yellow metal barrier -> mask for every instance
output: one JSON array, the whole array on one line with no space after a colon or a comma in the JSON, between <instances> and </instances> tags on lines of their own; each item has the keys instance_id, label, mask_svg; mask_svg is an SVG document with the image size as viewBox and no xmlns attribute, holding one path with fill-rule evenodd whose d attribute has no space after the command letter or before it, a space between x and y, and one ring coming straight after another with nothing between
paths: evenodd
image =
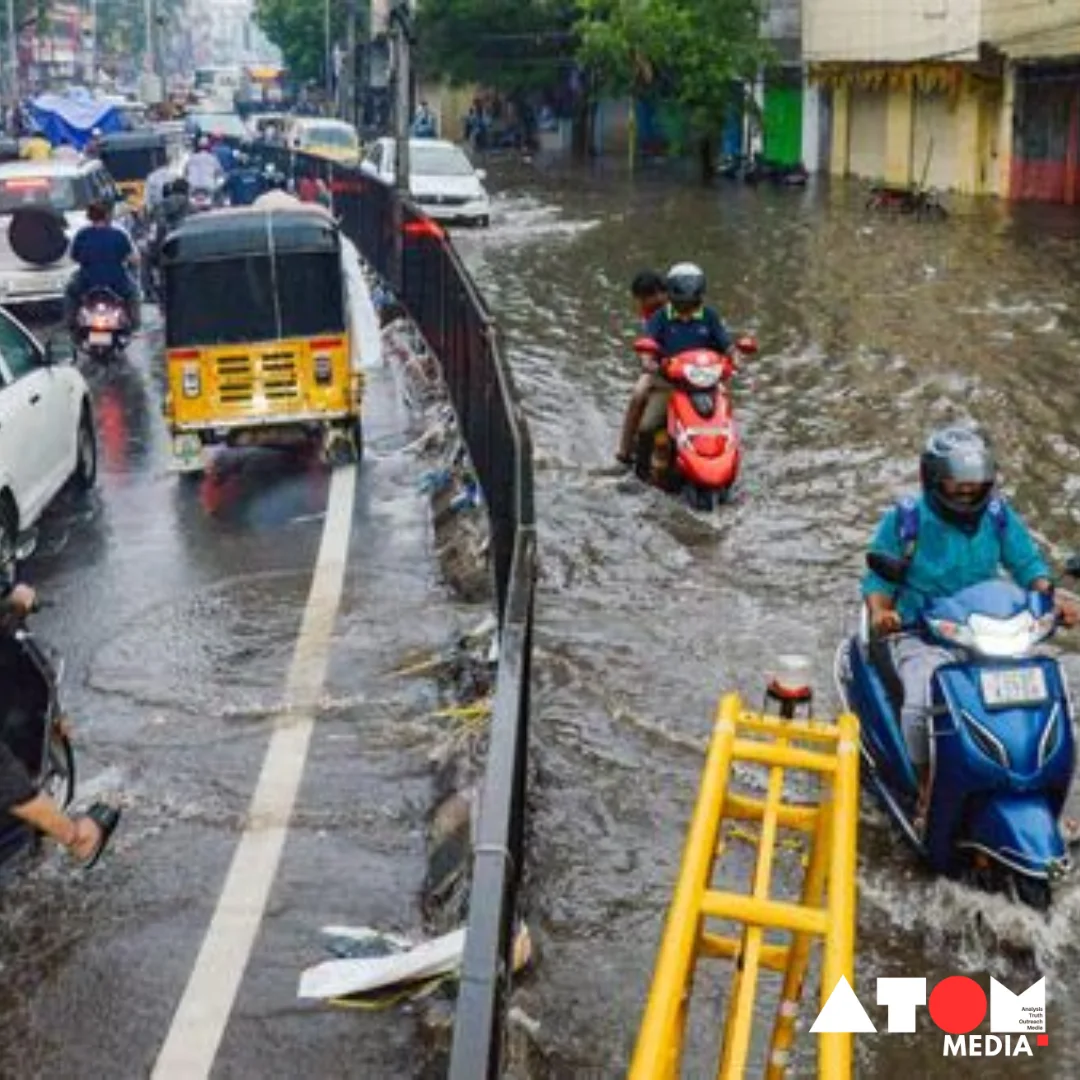
<instances>
[{"instance_id":1,"label":"yellow metal barrier","mask_svg":"<svg viewBox=\"0 0 1080 1080\"><path fill-rule=\"evenodd\" d=\"M672 1080L680 1074L685 1024L698 957L734 959L718 1079L743 1078L747 1069L760 968L782 973L783 983L764 1075L770 1080L782 1080L794 1040L796 1018L813 944L818 937L823 943L821 994L822 1006L842 975L853 985L856 848L858 809L858 728L855 716L845 713L834 723L746 713L737 694L721 700L649 997L629 1074L630 1080ZM761 823L750 895L712 888L712 878L725 846L721 831L725 819ZM772 899L770 885L780 829L796 830L812 840L799 901ZM822 1033L819 1038L819 1076L828 1080L846 1080L851 1074L851 1035ZM767 766L768 776L764 800L729 791L731 769L736 760ZM821 799L815 806L783 803L785 770L807 771L820 777ZM706 928L710 918L743 923L741 937L723 937ZM764 940L767 931L787 931L786 945Z\"/></svg>"}]
</instances>

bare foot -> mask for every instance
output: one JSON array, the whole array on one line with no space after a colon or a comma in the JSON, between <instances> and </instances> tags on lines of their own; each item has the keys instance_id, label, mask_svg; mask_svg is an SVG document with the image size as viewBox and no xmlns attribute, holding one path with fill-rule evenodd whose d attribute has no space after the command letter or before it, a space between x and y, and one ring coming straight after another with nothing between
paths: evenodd
<instances>
[{"instance_id":1,"label":"bare foot","mask_svg":"<svg viewBox=\"0 0 1080 1080\"><path fill-rule=\"evenodd\" d=\"M75 858L82 862L88 861L97 851L103 837L103 830L98 824L88 817L80 817L75 819L75 838L68 849Z\"/></svg>"}]
</instances>

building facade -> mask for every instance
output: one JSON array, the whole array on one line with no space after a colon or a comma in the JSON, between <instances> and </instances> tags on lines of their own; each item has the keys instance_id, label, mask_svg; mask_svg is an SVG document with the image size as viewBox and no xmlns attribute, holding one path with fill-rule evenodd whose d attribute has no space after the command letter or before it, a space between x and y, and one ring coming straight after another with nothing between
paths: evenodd
<instances>
[{"instance_id":1,"label":"building facade","mask_svg":"<svg viewBox=\"0 0 1080 1080\"><path fill-rule=\"evenodd\" d=\"M802 24L804 51L813 83L831 96L831 136L827 167L835 175L853 175L899 186L915 184L966 193L1074 201L1080 197L1080 177L1077 166L1077 127L1080 122L1080 71L1070 58L1080 59L1080 2L1017 3L1013 0L895 0L875 5L859 0L805 0Z\"/></svg>"}]
</instances>

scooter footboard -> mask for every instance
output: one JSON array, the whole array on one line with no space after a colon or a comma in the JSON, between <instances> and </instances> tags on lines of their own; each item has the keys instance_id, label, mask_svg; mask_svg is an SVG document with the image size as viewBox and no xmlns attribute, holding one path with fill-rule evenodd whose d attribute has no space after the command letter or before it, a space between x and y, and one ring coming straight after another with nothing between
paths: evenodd
<instances>
[{"instance_id":1,"label":"scooter footboard","mask_svg":"<svg viewBox=\"0 0 1080 1080\"><path fill-rule=\"evenodd\" d=\"M1040 793L1001 793L976 803L970 810L964 837L958 846L982 852L995 861L1025 875L1041 878L1050 877L1065 866L1067 854L1057 819L1046 796Z\"/></svg>"}]
</instances>

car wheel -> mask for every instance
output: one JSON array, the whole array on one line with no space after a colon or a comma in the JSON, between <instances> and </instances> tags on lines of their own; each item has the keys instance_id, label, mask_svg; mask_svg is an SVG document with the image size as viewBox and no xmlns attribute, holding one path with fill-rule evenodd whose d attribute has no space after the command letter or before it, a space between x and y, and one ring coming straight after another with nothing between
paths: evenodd
<instances>
[{"instance_id":1,"label":"car wheel","mask_svg":"<svg viewBox=\"0 0 1080 1080\"><path fill-rule=\"evenodd\" d=\"M86 491L92 488L96 480L97 466L97 449L95 429L88 408L84 407L81 414L77 437L77 451L75 468L72 475L72 481L79 490Z\"/></svg>"}]
</instances>

